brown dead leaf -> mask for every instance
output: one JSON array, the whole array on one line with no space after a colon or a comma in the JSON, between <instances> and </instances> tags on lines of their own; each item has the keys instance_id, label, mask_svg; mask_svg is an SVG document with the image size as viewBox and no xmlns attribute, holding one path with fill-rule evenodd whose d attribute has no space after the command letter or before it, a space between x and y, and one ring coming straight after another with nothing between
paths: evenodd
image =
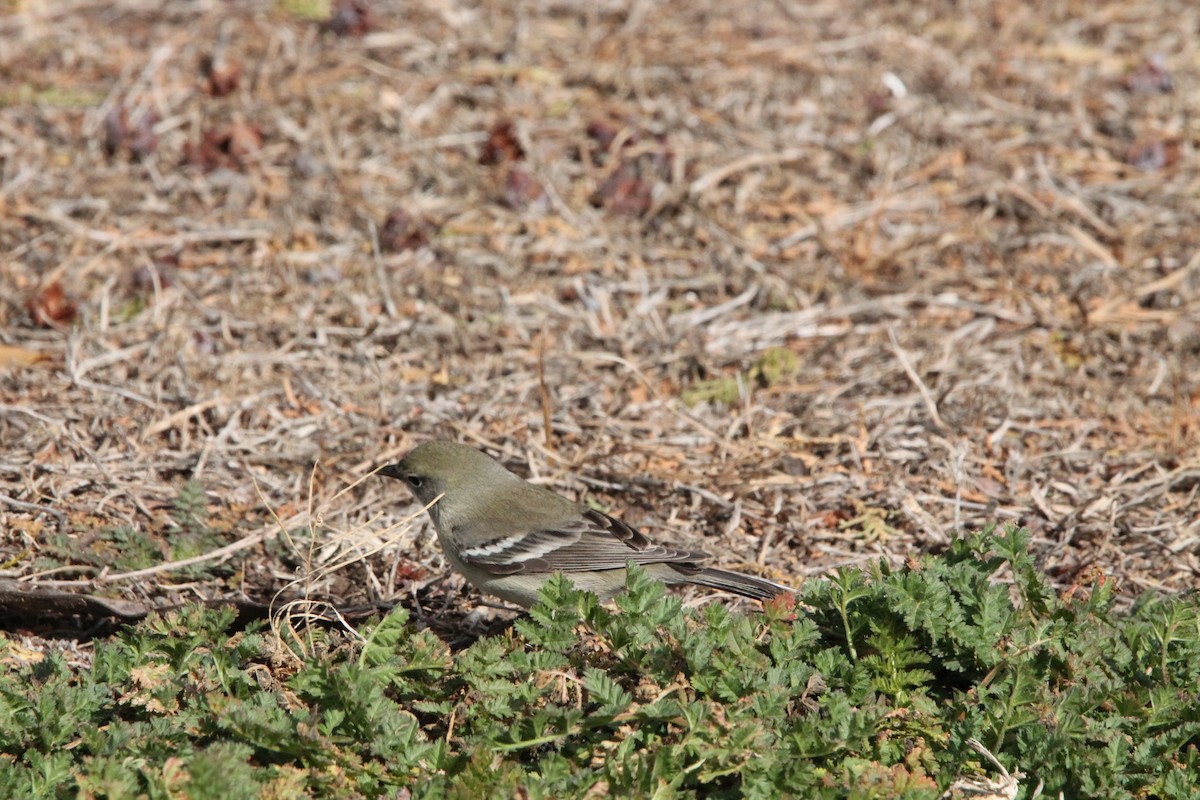
<instances>
[{"instance_id":1,"label":"brown dead leaf","mask_svg":"<svg viewBox=\"0 0 1200 800\"><path fill-rule=\"evenodd\" d=\"M515 161L524 158L525 153L517 138L515 128L512 120L506 119L495 123L489 131L488 138L480 155L478 163L485 166L495 165L508 161Z\"/></svg>"},{"instance_id":2,"label":"brown dead leaf","mask_svg":"<svg viewBox=\"0 0 1200 800\"><path fill-rule=\"evenodd\" d=\"M69 323L74 320L77 314L78 308L76 303L67 298L61 283L56 281L39 289L37 294L27 300L26 307L34 323L42 327L56 328Z\"/></svg>"},{"instance_id":3,"label":"brown dead leaf","mask_svg":"<svg viewBox=\"0 0 1200 800\"><path fill-rule=\"evenodd\" d=\"M1152 136L1147 136L1138 139L1130 146L1127 156L1128 163L1144 171L1155 171L1173 165L1179 160L1180 154L1179 141Z\"/></svg>"},{"instance_id":4,"label":"brown dead leaf","mask_svg":"<svg viewBox=\"0 0 1200 800\"><path fill-rule=\"evenodd\" d=\"M338 0L326 24L329 30L340 36L348 36L361 37L370 31L373 26L370 9L366 0Z\"/></svg>"},{"instance_id":5,"label":"brown dead leaf","mask_svg":"<svg viewBox=\"0 0 1200 800\"><path fill-rule=\"evenodd\" d=\"M640 217L648 211L652 202L652 185L637 177L636 171L631 164L624 164L609 176L596 190L591 196L590 201L594 207L603 207L622 215Z\"/></svg>"},{"instance_id":6,"label":"brown dead leaf","mask_svg":"<svg viewBox=\"0 0 1200 800\"><path fill-rule=\"evenodd\" d=\"M130 279L134 289L141 291L150 291L156 288L164 289L175 285L179 264L179 258L177 254L168 252L155 256L150 263L143 263L134 270Z\"/></svg>"},{"instance_id":7,"label":"brown dead leaf","mask_svg":"<svg viewBox=\"0 0 1200 800\"><path fill-rule=\"evenodd\" d=\"M545 206L545 191L540 182L526 171L518 169L512 169L508 174L505 180L502 195L504 203L510 208L519 211L524 211L535 205Z\"/></svg>"},{"instance_id":8,"label":"brown dead leaf","mask_svg":"<svg viewBox=\"0 0 1200 800\"><path fill-rule=\"evenodd\" d=\"M586 128L586 135L598 145L597 163L602 163L604 159L599 157L602 154L608 154L615 150L623 151L641 145L647 138L647 134L637 126L614 118L592 120Z\"/></svg>"},{"instance_id":9,"label":"brown dead leaf","mask_svg":"<svg viewBox=\"0 0 1200 800\"><path fill-rule=\"evenodd\" d=\"M594 154L594 161L599 164L602 160L601 155L609 152L624 128L620 122L610 119L601 119L590 122L586 129L586 135L598 145L598 152ZM637 134L632 134L625 140L627 142Z\"/></svg>"},{"instance_id":10,"label":"brown dead leaf","mask_svg":"<svg viewBox=\"0 0 1200 800\"><path fill-rule=\"evenodd\" d=\"M403 209L395 209L387 217L380 231L379 244L382 251L393 253L420 248L428 245L435 226L425 217L415 216Z\"/></svg>"},{"instance_id":11,"label":"brown dead leaf","mask_svg":"<svg viewBox=\"0 0 1200 800\"><path fill-rule=\"evenodd\" d=\"M242 75L242 65L238 60L228 57L225 53L205 54L200 60L200 69L206 81L205 87L209 94L215 97L223 97L231 93L239 87Z\"/></svg>"},{"instance_id":12,"label":"brown dead leaf","mask_svg":"<svg viewBox=\"0 0 1200 800\"><path fill-rule=\"evenodd\" d=\"M29 366L40 362L49 360L50 356L48 354L19 347L0 344L0 368Z\"/></svg>"},{"instance_id":13,"label":"brown dead leaf","mask_svg":"<svg viewBox=\"0 0 1200 800\"><path fill-rule=\"evenodd\" d=\"M242 170L249 158L262 148L262 132L259 126L238 121L218 129L208 129L203 132L200 144L184 143L184 161L208 172L221 168Z\"/></svg>"},{"instance_id":14,"label":"brown dead leaf","mask_svg":"<svg viewBox=\"0 0 1200 800\"><path fill-rule=\"evenodd\" d=\"M140 109L132 115L123 104L116 104L105 117L104 124L105 135L103 145L106 154L112 158L123 152L135 159L143 159L154 153L158 145L158 138L155 127L160 120L157 112L152 109Z\"/></svg>"},{"instance_id":15,"label":"brown dead leaf","mask_svg":"<svg viewBox=\"0 0 1200 800\"><path fill-rule=\"evenodd\" d=\"M1167 68L1165 56L1158 54L1153 54L1145 59L1139 67L1128 74L1123 81L1125 88L1133 94L1138 95L1144 95L1160 93L1170 93L1173 89L1173 76Z\"/></svg>"},{"instance_id":16,"label":"brown dead leaf","mask_svg":"<svg viewBox=\"0 0 1200 800\"><path fill-rule=\"evenodd\" d=\"M644 384L636 383L631 386L627 394L629 404L639 405L650 401L651 398L650 391Z\"/></svg>"}]
</instances>

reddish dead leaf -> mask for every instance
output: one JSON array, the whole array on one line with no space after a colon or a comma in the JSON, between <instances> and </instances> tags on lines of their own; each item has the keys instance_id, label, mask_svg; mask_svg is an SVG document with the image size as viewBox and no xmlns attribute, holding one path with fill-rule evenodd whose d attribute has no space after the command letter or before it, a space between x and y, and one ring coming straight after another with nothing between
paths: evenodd
<instances>
[{"instance_id":1,"label":"reddish dead leaf","mask_svg":"<svg viewBox=\"0 0 1200 800\"><path fill-rule=\"evenodd\" d=\"M590 198L593 205L606 207L615 212L631 216L642 216L652 205L652 190L655 179L671 180L674 154L665 137L651 135L637 125L612 119L599 119L588 123L586 135L600 147L591 151L591 161L598 166L610 163L614 157L621 162Z\"/></svg>"},{"instance_id":2,"label":"reddish dead leaf","mask_svg":"<svg viewBox=\"0 0 1200 800\"><path fill-rule=\"evenodd\" d=\"M508 207L520 211L526 210L535 204L544 205L545 197L545 191L540 182L523 170L513 169L507 175L503 189L503 200Z\"/></svg>"},{"instance_id":3,"label":"reddish dead leaf","mask_svg":"<svg viewBox=\"0 0 1200 800\"><path fill-rule=\"evenodd\" d=\"M128 143L129 152L133 158L142 159L154 153L158 145L158 138L155 127L159 121L158 113L151 111L147 111L140 114L132 136Z\"/></svg>"},{"instance_id":4,"label":"reddish dead leaf","mask_svg":"<svg viewBox=\"0 0 1200 800\"><path fill-rule=\"evenodd\" d=\"M646 133L636 126L614 119L601 119L590 122L586 129L587 136L599 146L592 151L591 159L594 164L599 165L605 164L615 152L624 154L633 149L638 149L646 139Z\"/></svg>"},{"instance_id":5,"label":"reddish dead leaf","mask_svg":"<svg viewBox=\"0 0 1200 800\"><path fill-rule=\"evenodd\" d=\"M219 335L210 331L202 330L193 331L192 340L196 353L207 356L222 352L224 351L223 343Z\"/></svg>"},{"instance_id":6,"label":"reddish dead leaf","mask_svg":"<svg viewBox=\"0 0 1200 800\"><path fill-rule=\"evenodd\" d=\"M793 620L797 619L796 608L796 595L788 592L776 596L763 602L763 610L771 620Z\"/></svg>"},{"instance_id":7,"label":"reddish dead leaf","mask_svg":"<svg viewBox=\"0 0 1200 800\"><path fill-rule=\"evenodd\" d=\"M171 253L167 253L154 257L152 264L142 264L135 269L132 276L132 282L135 289L144 291L153 290L156 286L161 289L174 285L177 270L179 263L178 255Z\"/></svg>"},{"instance_id":8,"label":"reddish dead leaf","mask_svg":"<svg viewBox=\"0 0 1200 800\"><path fill-rule=\"evenodd\" d=\"M489 166L522 159L525 153L518 140L513 122L507 119L500 121L493 125L489 132L488 137L479 158L479 165Z\"/></svg>"},{"instance_id":9,"label":"reddish dead leaf","mask_svg":"<svg viewBox=\"0 0 1200 800\"><path fill-rule=\"evenodd\" d=\"M671 164L674 158L674 152L665 136L653 136L635 125L612 120L594 120L587 126L587 135L600 146L592 152L592 161L598 165L605 163L612 155L619 154L620 159L637 166L640 175L645 176L652 174L664 179L669 178Z\"/></svg>"},{"instance_id":10,"label":"reddish dead leaf","mask_svg":"<svg viewBox=\"0 0 1200 800\"><path fill-rule=\"evenodd\" d=\"M675 153L664 135L656 139L653 146L642 158L654 172L652 173L665 181L671 178L671 165L675 158Z\"/></svg>"},{"instance_id":11,"label":"reddish dead leaf","mask_svg":"<svg viewBox=\"0 0 1200 800\"><path fill-rule=\"evenodd\" d=\"M1155 137L1144 137L1137 140L1131 145L1127 155L1128 163L1145 171L1155 171L1175 164L1179 158L1179 142Z\"/></svg>"},{"instance_id":12,"label":"reddish dead leaf","mask_svg":"<svg viewBox=\"0 0 1200 800\"><path fill-rule=\"evenodd\" d=\"M428 575L428 571L420 563L407 561L398 565L395 571L395 576L398 582L411 582L424 579Z\"/></svg>"},{"instance_id":13,"label":"reddish dead leaf","mask_svg":"<svg viewBox=\"0 0 1200 800\"><path fill-rule=\"evenodd\" d=\"M127 128L127 113L123 106L116 105L106 114L104 122L105 132L105 137L103 145L106 154L110 159L119 152L125 139Z\"/></svg>"},{"instance_id":14,"label":"reddish dead leaf","mask_svg":"<svg viewBox=\"0 0 1200 800\"><path fill-rule=\"evenodd\" d=\"M189 142L184 145L184 158L185 162L199 167L207 172L220 168L242 169L250 156L258 152L262 145L262 133L258 126L242 122L235 122L219 129L208 129L203 132L201 141L197 146Z\"/></svg>"},{"instance_id":15,"label":"reddish dead leaf","mask_svg":"<svg viewBox=\"0 0 1200 800\"><path fill-rule=\"evenodd\" d=\"M1103 587L1113 579L1106 575L1101 567L1094 564L1090 564L1083 567L1074 578L1072 585L1060 593L1060 599L1064 602L1076 601L1085 603L1089 601L1092 587Z\"/></svg>"},{"instance_id":16,"label":"reddish dead leaf","mask_svg":"<svg viewBox=\"0 0 1200 800\"><path fill-rule=\"evenodd\" d=\"M601 151L608 152L625 126L614 120L604 120L595 120L588 124L586 131L587 136L595 142Z\"/></svg>"},{"instance_id":17,"label":"reddish dead leaf","mask_svg":"<svg viewBox=\"0 0 1200 800\"><path fill-rule=\"evenodd\" d=\"M43 327L57 327L72 322L77 314L78 309L77 304L67 298L61 284L57 281L41 288L37 294L27 300L26 307L34 323Z\"/></svg>"},{"instance_id":18,"label":"reddish dead leaf","mask_svg":"<svg viewBox=\"0 0 1200 800\"><path fill-rule=\"evenodd\" d=\"M587 134L605 150L611 150L615 143L622 150L636 147L653 138L644 129L633 122L610 118L606 120L594 120L587 126Z\"/></svg>"},{"instance_id":19,"label":"reddish dead leaf","mask_svg":"<svg viewBox=\"0 0 1200 800\"><path fill-rule=\"evenodd\" d=\"M248 156L258 152L262 145L262 136L261 129L257 126L239 122L235 122L226 129L227 143L226 150L231 157L240 162Z\"/></svg>"},{"instance_id":20,"label":"reddish dead leaf","mask_svg":"<svg viewBox=\"0 0 1200 800\"><path fill-rule=\"evenodd\" d=\"M589 198L593 206L606 208L616 213L628 216L639 217L643 215L650 209L652 202L652 186L638 177L635 169L629 164L624 164L609 176Z\"/></svg>"},{"instance_id":21,"label":"reddish dead leaf","mask_svg":"<svg viewBox=\"0 0 1200 800\"><path fill-rule=\"evenodd\" d=\"M850 513L843 509L833 509L815 516L819 526L828 529L836 529L844 522L852 517Z\"/></svg>"},{"instance_id":22,"label":"reddish dead leaf","mask_svg":"<svg viewBox=\"0 0 1200 800\"><path fill-rule=\"evenodd\" d=\"M1168 93L1173 91L1173 77L1166 67L1166 58L1160 54L1154 54L1145 59L1139 67L1126 75L1123 82L1126 89L1132 93L1143 95L1161 93Z\"/></svg>"},{"instance_id":23,"label":"reddish dead leaf","mask_svg":"<svg viewBox=\"0 0 1200 800\"><path fill-rule=\"evenodd\" d=\"M141 109L135 114L133 123L129 112L122 104L116 104L105 117L104 124L105 136L103 145L106 155L112 158L123 152L128 153L131 158L143 159L157 151L158 139L155 127L159 121L157 113L151 109Z\"/></svg>"},{"instance_id":24,"label":"reddish dead leaf","mask_svg":"<svg viewBox=\"0 0 1200 800\"><path fill-rule=\"evenodd\" d=\"M234 91L240 84L242 73L242 67L240 62L227 56L222 53L217 54L207 54L202 57L200 63L201 71L206 81L206 88L209 94L215 97L223 97Z\"/></svg>"},{"instance_id":25,"label":"reddish dead leaf","mask_svg":"<svg viewBox=\"0 0 1200 800\"><path fill-rule=\"evenodd\" d=\"M359 37L364 35L372 29L372 22L370 10L366 0L338 0L326 24L329 29L340 36L350 36Z\"/></svg>"},{"instance_id":26,"label":"reddish dead leaf","mask_svg":"<svg viewBox=\"0 0 1200 800\"><path fill-rule=\"evenodd\" d=\"M891 111L894 103L894 95L889 92L881 90L874 90L867 93L866 100L866 106L872 119L877 118Z\"/></svg>"},{"instance_id":27,"label":"reddish dead leaf","mask_svg":"<svg viewBox=\"0 0 1200 800\"><path fill-rule=\"evenodd\" d=\"M428 245L434 227L430 221L423 217L415 217L403 209L396 209L389 214L380 230L380 246L383 251L392 253L419 248Z\"/></svg>"}]
</instances>

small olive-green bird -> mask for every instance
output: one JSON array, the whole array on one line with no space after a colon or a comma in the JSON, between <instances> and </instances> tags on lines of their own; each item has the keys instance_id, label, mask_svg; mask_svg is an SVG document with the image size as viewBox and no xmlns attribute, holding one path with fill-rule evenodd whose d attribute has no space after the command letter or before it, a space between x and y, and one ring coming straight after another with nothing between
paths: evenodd
<instances>
[{"instance_id":1,"label":"small olive-green bird","mask_svg":"<svg viewBox=\"0 0 1200 800\"><path fill-rule=\"evenodd\" d=\"M632 561L644 567L648 573L668 584L695 584L762 600L793 591L788 587L757 577L707 566L711 559L707 553L654 544L645 535L615 518L527 482L479 450L456 443L437 441L418 446L399 462L382 467L378 473L402 481L422 504L426 505L449 563L482 591L527 608L536 602L541 585L554 573L564 573L578 587L607 600L625 588L627 562Z\"/></svg>"}]
</instances>

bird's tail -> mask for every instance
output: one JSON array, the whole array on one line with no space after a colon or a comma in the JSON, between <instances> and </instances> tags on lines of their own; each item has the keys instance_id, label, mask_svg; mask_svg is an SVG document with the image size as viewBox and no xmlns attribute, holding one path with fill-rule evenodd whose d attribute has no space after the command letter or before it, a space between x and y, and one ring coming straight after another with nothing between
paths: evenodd
<instances>
[{"instance_id":1,"label":"bird's tail","mask_svg":"<svg viewBox=\"0 0 1200 800\"><path fill-rule=\"evenodd\" d=\"M687 582L729 592L763 601L768 600L780 595L795 592L792 588L751 575L714 568L706 568L701 571L686 578Z\"/></svg>"}]
</instances>

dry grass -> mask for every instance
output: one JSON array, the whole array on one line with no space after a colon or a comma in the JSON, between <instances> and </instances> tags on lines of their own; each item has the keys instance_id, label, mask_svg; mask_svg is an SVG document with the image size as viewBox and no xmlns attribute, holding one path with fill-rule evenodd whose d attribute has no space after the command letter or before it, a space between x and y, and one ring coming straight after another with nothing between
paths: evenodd
<instances>
[{"instance_id":1,"label":"dry grass","mask_svg":"<svg viewBox=\"0 0 1200 800\"><path fill-rule=\"evenodd\" d=\"M309 576L306 594L345 604L419 600L440 614L472 605L439 577L442 559L429 535L373 533L407 509L395 486L370 478L331 503L336 493L428 436L473 441L564 493L592 496L655 536L671 536L719 553L721 562L792 582L839 567L937 550L958 533L998 520L1031 526L1046 568L1064 588L1107 572L1134 592L1199 586L1200 236L1198 232L1200 65L1200 12L1192 2L1030 3L722 3L372 4L366 36L338 36L291 3L76 2L24 5L0 21L0 333L0 407L0 576L48 586L112 591L145 604L231 596L267 601L303 571L373 552L335 575ZM170 504L188 477L206 487L211 521L230 547L224 570L189 579L161 569L118 581L84 554L105 553L104 529L125 525L157 543L169 561ZM325 510L316 551L273 547L276 531L309 528L309 493ZM217 97L199 65L241 65L240 85Z\"/></svg>"}]
</instances>

